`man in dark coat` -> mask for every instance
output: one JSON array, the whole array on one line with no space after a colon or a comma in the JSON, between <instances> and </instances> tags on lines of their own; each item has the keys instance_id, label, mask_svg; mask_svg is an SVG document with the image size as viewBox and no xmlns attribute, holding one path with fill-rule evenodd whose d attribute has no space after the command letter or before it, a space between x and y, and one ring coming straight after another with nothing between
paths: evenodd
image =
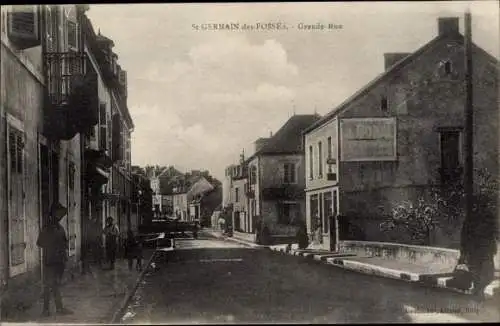
<instances>
[{"instance_id":1,"label":"man in dark coat","mask_svg":"<svg viewBox=\"0 0 500 326\"><path fill-rule=\"evenodd\" d=\"M62 218L67 215L67 208L58 203L54 203L50 209L48 223L41 231L36 244L43 250L43 262L44 266L43 273L43 283L44 287L43 296L43 315L46 316L50 315L50 293L53 293L57 313L64 315L73 313L68 309L64 308L60 292L60 288L61 282L68 256L68 242L65 230L59 223Z\"/></svg>"}]
</instances>

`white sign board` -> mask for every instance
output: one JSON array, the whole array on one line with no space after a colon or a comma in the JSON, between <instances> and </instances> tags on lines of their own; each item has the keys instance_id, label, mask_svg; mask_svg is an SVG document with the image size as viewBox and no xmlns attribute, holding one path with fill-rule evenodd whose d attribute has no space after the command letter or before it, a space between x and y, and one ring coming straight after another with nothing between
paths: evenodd
<instances>
[{"instance_id":1,"label":"white sign board","mask_svg":"<svg viewBox=\"0 0 500 326\"><path fill-rule=\"evenodd\" d=\"M392 161L397 159L396 140L396 132L397 130L395 118L351 118L340 120L341 161Z\"/></svg>"}]
</instances>

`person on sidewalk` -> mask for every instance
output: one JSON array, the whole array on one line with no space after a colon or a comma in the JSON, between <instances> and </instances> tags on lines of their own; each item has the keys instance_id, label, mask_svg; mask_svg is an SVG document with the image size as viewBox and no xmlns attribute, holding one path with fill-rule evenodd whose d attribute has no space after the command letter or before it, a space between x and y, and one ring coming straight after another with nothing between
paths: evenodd
<instances>
[{"instance_id":1,"label":"person on sidewalk","mask_svg":"<svg viewBox=\"0 0 500 326\"><path fill-rule=\"evenodd\" d=\"M142 268L142 261L143 257L142 252L142 244L140 240L135 236L133 231L129 229L127 232L127 238L125 244L125 255L128 261L128 266L129 270L132 270L134 258L136 261L136 270L141 272Z\"/></svg>"},{"instance_id":2,"label":"person on sidewalk","mask_svg":"<svg viewBox=\"0 0 500 326\"><path fill-rule=\"evenodd\" d=\"M113 217L108 217L106 220L106 225L103 231L105 238L106 255L106 259L109 264L109 267L112 271L115 267L116 253L118 246L118 240L119 232L118 228L114 223Z\"/></svg>"},{"instance_id":3,"label":"person on sidewalk","mask_svg":"<svg viewBox=\"0 0 500 326\"><path fill-rule=\"evenodd\" d=\"M50 294L53 293L57 314L63 315L72 314L71 310L64 308L60 291L60 287L65 267L68 257L68 242L65 230L59 223L62 218L67 215L67 208L58 203L54 203L51 207L49 212L48 223L41 231L37 240L37 244L43 251L43 262L44 266L43 273L43 307L42 316L50 316Z\"/></svg>"}]
</instances>

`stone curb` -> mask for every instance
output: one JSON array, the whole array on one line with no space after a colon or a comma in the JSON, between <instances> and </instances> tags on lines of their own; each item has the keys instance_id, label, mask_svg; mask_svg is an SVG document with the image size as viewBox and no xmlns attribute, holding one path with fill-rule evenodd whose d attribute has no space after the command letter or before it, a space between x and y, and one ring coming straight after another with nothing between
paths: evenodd
<instances>
[{"instance_id":1,"label":"stone curb","mask_svg":"<svg viewBox=\"0 0 500 326\"><path fill-rule=\"evenodd\" d=\"M156 249L147 262L144 266L145 266L138 276L133 287L126 293L118 309L114 312L112 317L109 323L114 324L118 323L120 318L123 316L124 311L128 305L131 299L137 290L138 287L150 265L157 252Z\"/></svg>"},{"instance_id":2,"label":"stone curb","mask_svg":"<svg viewBox=\"0 0 500 326\"><path fill-rule=\"evenodd\" d=\"M243 244L253 248L266 248L269 246L261 245L253 243L240 239L233 237L226 237L218 234L214 232L208 231L204 231L207 233L219 239L229 240Z\"/></svg>"},{"instance_id":3,"label":"stone curb","mask_svg":"<svg viewBox=\"0 0 500 326\"><path fill-rule=\"evenodd\" d=\"M365 274L374 275L387 278L396 279L412 283L419 284L430 287L441 288L464 294L471 294L471 291L467 290L466 291L447 286L447 282L452 278L451 273L434 275L420 274L407 271L399 270L362 262L351 260L345 256L357 256L353 254L314 254L310 252L306 252L292 249L287 251L287 245L279 245L277 246L270 246L269 249L276 252L295 256L299 256L324 262L330 265L349 270ZM490 283L485 290L485 297L490 298L498 294L500 287L500 280L497 279Z\"/></svg>"}]
</instances>

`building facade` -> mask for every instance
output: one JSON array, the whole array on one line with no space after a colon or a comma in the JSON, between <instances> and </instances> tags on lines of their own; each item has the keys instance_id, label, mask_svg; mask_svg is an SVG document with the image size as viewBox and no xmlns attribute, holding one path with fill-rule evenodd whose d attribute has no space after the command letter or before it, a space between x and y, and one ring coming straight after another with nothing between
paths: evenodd
<instances>
[{"instance_id":1,"label":"building facade","mask_svg":"<svg viewBox=\"0 0 500 326\"><path fill-rule=\"evenodd\" d=\"M304 155L302 139L302 132L308 127L320 119L318 115L294 115L282 126L275 135L263 141L261 139L256 142L256 151L248 160L248 167L249 185L246 192L249 199L248 207L250 217L249 222L255 232L256 227L267 227L272 235L280 235L293 236L302 222L305 222L305 176Z\"/></svg>"},{"instance_id":2,"label":"building facade","mask_svg":"<svg viewBox=\"0 0 500 326\"><path fill-rule=\"evenodd\" d=\"M84 35L84 48L87 60L87 64L97 82L98 112L98 123L84 134L84 158L86 158L85 187L86 203L84 209L85 222L92 217L98 217L103 228L106 217L112 217L119 228L121 235L125 238L126 231L133 226L131 219L132 208L131 199L132 192L131 181L131 150L130 137L134 127L127 105L127 84L126 71L121 68L117 61L118 57L112 50L114 45L113 41L99 33L96 33L88 17L83 17L82 24Z\"/></svg>"},{"instance_id":3,"label":"building facade","mask_svg":"<svg viewBox=\"0 0 500 326\"><path fill-rule=\"evenodd\" d=\"M77 265L81 254L81 211L82 139L81 134L97 123L95 119L95 83L87 73L83 52L81 23L86 7L71 5L58 6L40 5L23 6L1 6L1 78L0 167L0 208L1 212L0 235L1 285L7 285L12 294L16 287L39 281L43 272L42 258L36 242L40 229L48 223L47 217L50 205L56 201L68 207L68 215L60 222L68 234L69 267ZM7 301L12 298L7 295L2 298Z\"/></svg>"},{"instance_id":4,"label":"building facade","mask_svg":"<svg viewBox=\"0 0 500 326\"><path fill-rule=\"evenodd\" d=\"M336 222L341 232L345 228L357 229L354 237L360 240L410 242L407 233L390 234L379 229L381 221L392 214L393 209L405 201L415 202L420 198L429 198L433 191L439 190L443 194L461 186L463 177L464 155L463 145L465 94L464 83L464 38L459 32L459 18L447 17L438 19L438 36L413 53L391 53L385 55L385 71L310 128L305 132L308 217L308 229L311 234L321 228L322 247L331 247L331 243L353 235L338 235L339 231L331 232L328 218L317 219L326 209L333 215L340 214L342 221ZM474 154L475 180L479 180L481 175L498 176L498 61L479 47L473 45L474 139ZM447 235L443 233L444 225L435 231L429 244L435 246L456 247L460 240L460 220ZM337 206L329 205L320 199L326 192L336 196ZM326 152L321 150L320 143L327 144L330 136L332 140ZM331 168L333 175L329 177L325 170Z\"/></svg>"},{"instance_id":5,"label":"building facade","mask_svg":"<svg viewBox=\"0 0 500 326\"><path fill-rule=\"evenodd\" d=\"M89 22L85 14L87 5L28 5L24 6L1 6L1 18L0 145L0 263L0 285L8 287L7 295L2 295L2 305L15 302L16 287L22 288L40 281L43 274L42 256L36 242L40 229L48 223L49 207L57 201L68 207L68 214L60 221L68 236L69 259L68 268L78 267L85 247L86 222L100 197L90 189L97 189L108 181L108 169L118 161L113 153L100 150L101 138L92 139L92 135L99 135L101 100L111 107L109 113L113 113L112 99L120 96L109 92L110 86L103 87L102 66L93 61L94 50L88 51ZM112 143L105 149L111 151L116 142L126 143L126 135L122 137L102 138ZM124 85L117 82L115 88L127 89ZM132 126L131 119L125 118L128 127ZM126 157L130 158L130 148Z\"/></svg>"}]
</instances>

